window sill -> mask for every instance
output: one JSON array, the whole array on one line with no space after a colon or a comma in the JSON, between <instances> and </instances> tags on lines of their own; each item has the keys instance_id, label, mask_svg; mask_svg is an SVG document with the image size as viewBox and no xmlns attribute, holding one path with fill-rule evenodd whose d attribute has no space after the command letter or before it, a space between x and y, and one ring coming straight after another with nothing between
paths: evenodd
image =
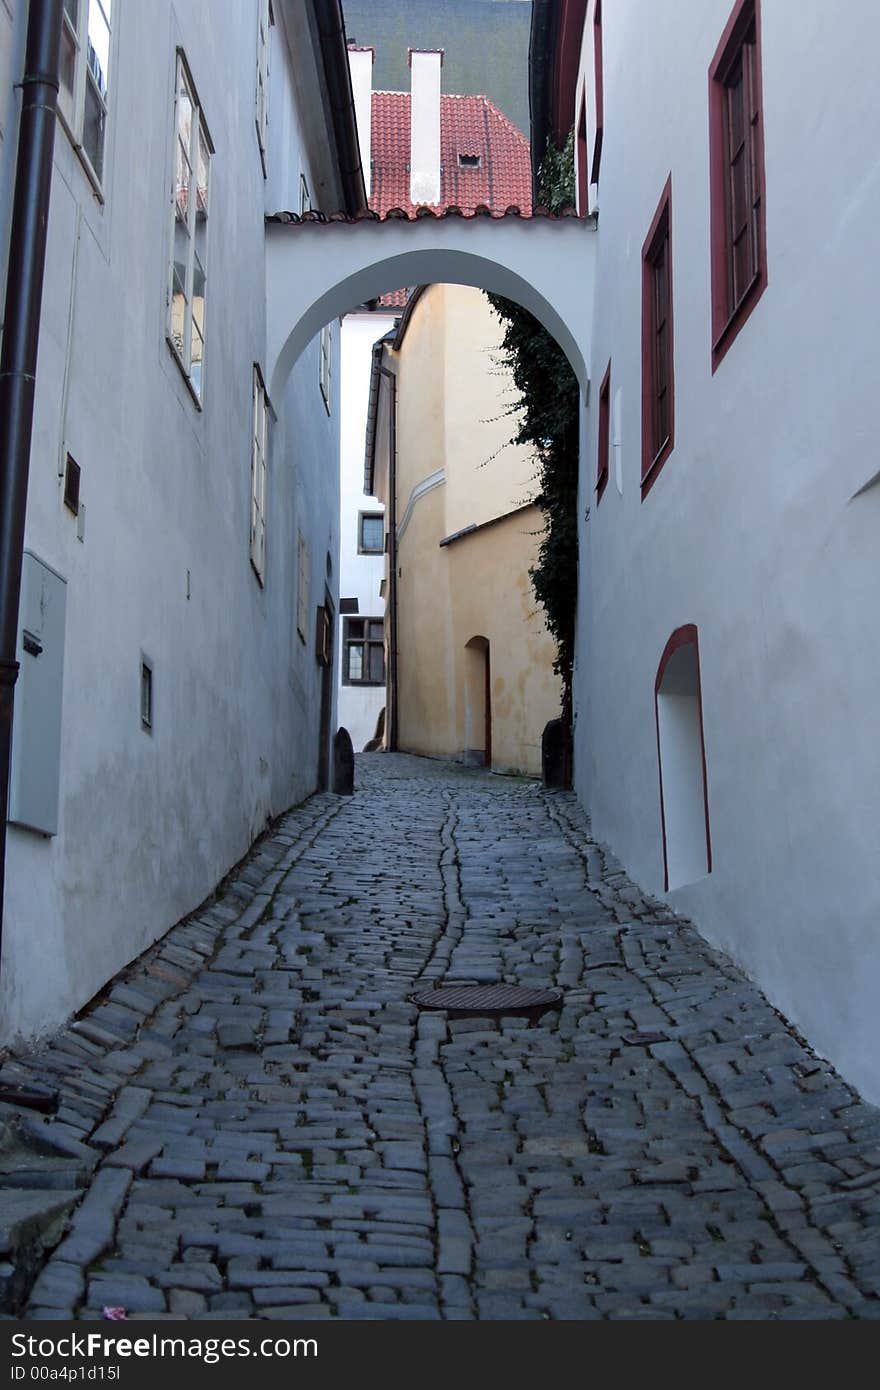
<instances>
[{"instance_id":1,"label":"window sill","mask_svg":"<svg viewBox=\"0 0 880 1390\"><path fill-rule=\"evenodd\" d=\"M104 205L105 199L101 183L82 144L78 141L60 108L56 108L57 117L89 183L93 194L99 204Z\"/></svg>"},{"instance_id":2,"label":"window sill","mask_svg":"<svg viewBox=\"0 0 880 1390\"><path fill-rule=\"evenodd\" d=\"M172 339L166 335L166 342L170 353L182 376L194 404L199 412L203 412L203 404L187 372L182 359Z\"/></svg>"},{"instance_id":3,"label":"window sill","mask_svg":"<svg viewBox=\"0 0 880 1390\"><path fill-rule=\"evenodd\" d=\"M670 435L655 456L647 470L643 474L641 482L641 500L644 501L654 484L666 461L673 451L674 445L674 437Z\"/></svg>"},{"instance_id":4,"label":"window sill","mask_svg":"<svg viewBox=\"0 0 880 1390\"><path fill-rule=\"evenodd\" d=\"M712 371L713 375L749 317L767 285L766 269L762 266L755 275L737 307L728 318L719 331L715 332L712 347Z\"/></svg>"},{"instance_id":5,"label":"window sill","mask_svg":"<svg viewBox=\"0 0 880 1390\"><path fill-rule=\"evenodd\" d=\"M375 689L383 689L386 685L386 681L355 681L343 678L342 685L348 688L356 689L360 688Z\"/></svg>"}]
</instances>

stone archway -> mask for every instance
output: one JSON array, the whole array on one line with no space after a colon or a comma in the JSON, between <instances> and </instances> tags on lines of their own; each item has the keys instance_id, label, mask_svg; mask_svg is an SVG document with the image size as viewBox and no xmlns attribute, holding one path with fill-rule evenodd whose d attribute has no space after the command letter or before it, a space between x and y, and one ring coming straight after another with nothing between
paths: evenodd
<instances>
[{"instance_id":1,"label":"stone archway","mask_svg":"<svg viewBox=\"0 0 880 1390\"><path fill-rule=\"evenodd\" d=\"M267 222L266 251L267 313L267 374L273 399L280 401L288 375L299 356L326 323L376 296L404 286L437 283L469 285L508 297L530 311L556 339L571 362L585 398L588 392L595 249L593 224L574 217L431 217L350 222L290 222L282 215Z\"/></svg>"}]
</instances>

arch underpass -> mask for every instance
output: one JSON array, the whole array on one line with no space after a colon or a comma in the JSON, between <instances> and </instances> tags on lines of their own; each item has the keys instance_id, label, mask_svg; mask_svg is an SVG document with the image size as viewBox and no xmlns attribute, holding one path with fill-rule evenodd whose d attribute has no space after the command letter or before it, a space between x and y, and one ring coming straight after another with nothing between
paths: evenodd
<instances>
[{"instance_id":1,"label":"arch underpass","mask_svg":"<svg viewBox=\"0 0 880 1390\"><path fill-rule=\"evenodd\" d=\"M271 396L280 401L287 376L303 350L326 323L377 296L405 286L444 283L467 285L499 294L524 306L552 334L570 360L585 398L589 381L590 341L594 285L595 245L593 223L574 217L454 216L352 221L285 221L283 216L266 221L267 365Z\"/></svg>"}]
</instances>

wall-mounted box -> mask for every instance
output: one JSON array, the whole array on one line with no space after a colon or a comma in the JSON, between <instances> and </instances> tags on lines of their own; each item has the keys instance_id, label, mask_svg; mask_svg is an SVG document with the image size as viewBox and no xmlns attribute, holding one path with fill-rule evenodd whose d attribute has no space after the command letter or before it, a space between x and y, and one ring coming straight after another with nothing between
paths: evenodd
<instances>
[{"instance_id":1,"label":"wall-mounted box","mask_svg":"<svg viewBox=\"0 0 880 1390\"><path fill-rule=\"evenodd\" d=\"M49 836L57 834L60 772L62 699L67 581L29 551L24 551L17 654L20 670L15 689L8 821Z\"/></svg>"}]
</instances>

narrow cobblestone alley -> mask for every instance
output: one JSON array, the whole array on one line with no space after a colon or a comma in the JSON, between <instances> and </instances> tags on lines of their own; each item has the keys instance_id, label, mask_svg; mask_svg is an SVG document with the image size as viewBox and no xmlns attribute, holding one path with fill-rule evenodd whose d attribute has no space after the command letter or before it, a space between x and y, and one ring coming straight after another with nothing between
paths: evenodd
<instances>
[{"instance_id":1,"label":"narrow cobblestone alley","mask_svg":"<svg viewBox=\"0 0 880 1390\"><path fill-rule=\"evenodd\" d=\"M318 796L284 816L205 907L170 933L46 1048L5 1068L56 1087L62 1099L53 1119L22 1118L23 1129L53 1144L59 1211L71 1203L70 1225L33 1285L26 1316L95 1318L110 1304L140 1315L194 1318L824 1318L877 1315L880 1280L880 1116L812 1054L752 985L664 905L641 895L595 844L574 797L524 782L398 754L359 757L355 797ZM552 985L564 990L564 1007L539 1019L456 1019L417 1011L408 996L440 980Z\"/></svg>"}]
</instances>

